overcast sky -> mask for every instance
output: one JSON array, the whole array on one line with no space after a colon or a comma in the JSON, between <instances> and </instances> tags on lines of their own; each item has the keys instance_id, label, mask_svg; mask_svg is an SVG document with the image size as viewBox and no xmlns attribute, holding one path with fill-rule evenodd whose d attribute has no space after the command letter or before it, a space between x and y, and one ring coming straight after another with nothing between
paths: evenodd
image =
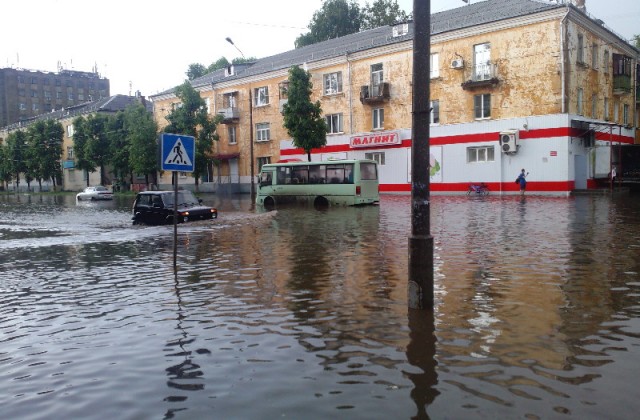
<instances>
[{"instance_id":1,"label":"overcast sky","mask_svg":"<svg viewBox=\"0 0 640 420\"><path fill-rule=\"evenodd\" d=\"M246 57L265 57L293 49L295 38L305 32L314 12L322 6L322 0L111 0L101 2L86 0L4 0L2 4L2 23L0 27L0 67L17 67L36 70L57 71L58 63L67 69L91 72L96 65L100 74L110 79L112 94L128 94L139 90L142 95L148 96L173 87L184 81L189 64L200 63L207 66L222 56L230 61L241 53L224 39L229 36ZM640 33L640 0L586 0L587 11L604 22L627 40ZM461 0L431 0L431 12L435 12L467 5ZM413 0L398 0L398 4L407 12L412 12ZM474 4L482 0L469 0ZM363 6L367 0L359 0Z\"/></svg>"}]
</instances>

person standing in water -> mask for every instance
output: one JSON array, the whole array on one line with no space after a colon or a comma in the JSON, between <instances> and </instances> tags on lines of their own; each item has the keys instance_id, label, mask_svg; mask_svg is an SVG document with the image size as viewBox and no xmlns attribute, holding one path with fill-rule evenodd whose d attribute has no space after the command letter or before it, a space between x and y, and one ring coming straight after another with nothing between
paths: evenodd
<instances>
[{"instance_id":1,"label":"person standing in water","mask_svg":"<svg viewBox=\"0 0 640 420\"><path fill-rule=\"evenodd\" d=\"M527 171L525 174L525 169L522 169L520 174L519 175L516 180L520 187L520 191L521 195L525 194L527 182L526 177L529 173Z\"/></svg>"}]
</instances>

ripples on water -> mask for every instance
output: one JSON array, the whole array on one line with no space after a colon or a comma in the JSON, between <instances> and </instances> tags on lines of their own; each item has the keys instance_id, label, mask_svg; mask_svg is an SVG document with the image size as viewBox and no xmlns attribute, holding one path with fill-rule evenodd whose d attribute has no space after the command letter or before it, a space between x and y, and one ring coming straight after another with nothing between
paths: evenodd
<instances>
[{"instance_id":1,"label":"ripples on water","mask_svg":"<svg viewBox=\"0 0 640 420\"><path fill-rule=\"evenodd\" d=\"M77 205L67 197L17 198L0 199L0 401L4 418L329 418L427 418L522 418L631 418L639 406L632 392L637 386L640 326L638 251L640 247L640 215L636 199L609 197L544 198L534 197L432 197L431 230L435 239L436 316L407 310L407 239L411 229L410 197L384 196L379 207L316 209L288 208L269 213L253 213L247 200L210 198L222 210L220 220L179 226L177 271L173 269L172 228L131 226L128 200Z\"/></svg>"}]
</instances>

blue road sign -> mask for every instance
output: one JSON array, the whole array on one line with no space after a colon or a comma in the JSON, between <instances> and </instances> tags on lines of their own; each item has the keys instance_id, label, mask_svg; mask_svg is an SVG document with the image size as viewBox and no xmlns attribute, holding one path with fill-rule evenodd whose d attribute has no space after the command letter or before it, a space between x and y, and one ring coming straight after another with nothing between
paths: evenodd
<instances>
[{"instance_id":1,"label":"blue road sign","mask_svg":"<svg viewBox=\"0 0 640 420\"><path fill-rule=\"evenodd\" d=\"M161 170L167 171L193 172L195 159L195 138L191 136L163 133L161 137Z\"/></svg>"}]
</instances>

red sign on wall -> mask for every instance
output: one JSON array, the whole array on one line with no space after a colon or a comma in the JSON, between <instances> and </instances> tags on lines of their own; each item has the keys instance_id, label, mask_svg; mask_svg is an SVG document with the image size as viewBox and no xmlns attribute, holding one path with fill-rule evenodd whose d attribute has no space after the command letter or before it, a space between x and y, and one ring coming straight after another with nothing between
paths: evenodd
<instances>
[{"instance_id":1,"label":"red sign on wall","mask_svg":"<svg viewBox=\"0 0 640 420\"><path fill-rule=\"evenodd\" d=\"M400 144L400 138L398 132L382 132L359 135L354 136L350 137L350 145L352 148L365 147L388 146Z\"/></svg>"}]
</instances>

